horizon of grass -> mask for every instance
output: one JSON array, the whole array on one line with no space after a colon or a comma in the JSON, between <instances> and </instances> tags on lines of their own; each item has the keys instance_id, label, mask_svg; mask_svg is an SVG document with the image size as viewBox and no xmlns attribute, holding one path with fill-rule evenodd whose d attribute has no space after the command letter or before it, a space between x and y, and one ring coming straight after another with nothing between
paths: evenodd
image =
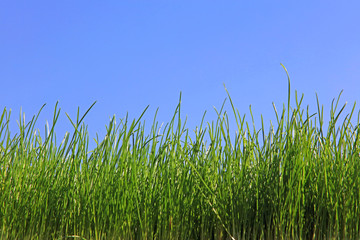
<instances>
[{"instance_id":1,"label":"horizon of grass","mask_svg":"<svg viewBox=\"0 0 360 240\"><path fill-rule=\"evenodd\" d=\"M256 129L251 111L252 125L248 123L235 107L226 89L236 123L236 133L230 132L229 115L223 110L225 102L217 113L216 121L204 123L204 117L195 132L195 137L190 137L189 130L180 117L181 97L171 121L164 127L159 126L155 116L149 134L145 134L145 123L140 123L145 110L138 119L131 121L126 117L117 123L114 116L106 128L106 136L90 151L87 127L82 121L93 105L81 117L78 110L76 121L68 117L74 129L72 136L66 134L61 143L57 144L54 130L60 111L56 104L51 128L45 125L45 137L40 137L40 132L34 126L41 111L28 122L19 118L19 133L11 138L9 127L10 115L5 108L0 118L0 239L213 239L355 239L360 237L360 185L359 112L355 126L350 122L355 112L355 104L338 127L338 121L346 105L338 106L340 96L332 102L327 131L323 129L323 110L317 98L318 112L313 114L301 107L303 96L299 99L295 90L295 107L290 106L290 78L284 66L288 79L288 102L279 113L274 105L277 122L266 133L263 120L261 129ZM204 141L205 135L209 138L210 144Z\"/></svg>"}]
</instances>

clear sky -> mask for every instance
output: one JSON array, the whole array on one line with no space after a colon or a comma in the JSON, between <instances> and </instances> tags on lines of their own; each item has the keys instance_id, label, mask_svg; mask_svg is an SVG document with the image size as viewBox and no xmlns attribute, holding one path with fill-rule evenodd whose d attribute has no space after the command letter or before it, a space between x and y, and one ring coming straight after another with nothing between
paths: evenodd
<instances>
[{"instance_id":1,"label":"clear sky","mask_svg":"<svg viewBox=\"0 0 360 240\"><path fill-rule=\"evenodd\" d=\"M189 1L185 0L117 1L69 1L0 1L0 78L1 84L0 109L12 109L12 125L16 126L21 106L28 121L38 111L43 104L47 103L37 125L42 132L47 118L51 123L55 104L58 100L61 113L56 130L59 139L67 131L73 130L64 112L75 118L78 106L82 114L95 100L97 103L85 120L92 138L97 131L102 136L111 116L115 114L117 119L123 118L128 111L130 119L138 117L148 104L150 107L144 118L148 125L152 123L155 111L159 107L158 122L169 122L182 92L182 118L188 117L188 128L193 129L200 124L203 113L207 111L206 121L217 120L213 107L220 108L226 96L223 84L227 87L239 112L248 115L250 103L258 123L262 114L266 123L275 119L272 102L280 109L287 100L287 76L280 63L284 64L291 77L292 89L305 94L304 107L309 104L311 110L316 111L316 92L327 116L332 99L344 90L340 103L348 102L347 112L360 95L360 1Z\"/></svg>"}]
</instances>

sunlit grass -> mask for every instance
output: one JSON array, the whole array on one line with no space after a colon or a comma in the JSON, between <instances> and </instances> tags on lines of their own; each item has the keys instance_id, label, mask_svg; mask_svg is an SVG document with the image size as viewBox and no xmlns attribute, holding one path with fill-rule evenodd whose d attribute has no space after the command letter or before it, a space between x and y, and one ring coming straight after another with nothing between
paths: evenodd
<instances>
[{"instance_id":1,"label":"sunlit grass","mask_svg":"<svg viewBox=\"0 0 360 240\"><path fill-rule=\"evenodd\" d=\"M180 117L180 100L172 119L166 126L160 127L155 116L150 133L145 134L145 123L141 121L144 112L138 119L131 121L127 118L110 120L105 138L97 143L95 149L89 149L89 138L87 128L83 122L84 116L77 115L76 121L69 118L74 128L72 135L67 134L61 143L56 142L54 127L61 111L56 105L51 126L45 126L45 137L41 137L40 131L35 129L37 116L27 123L20 118L18 135L11 136L9 128L10 112L4 109L0 121L0 239L7 239L326 239L355 239L360 237L360 185L359 112L356 124L352 124L355 111L355 104L342 122L338 122L345 106L338 106L340 96L332 103L328 128L324 129L322 106L317 102L318 112L312 113L301 107L302 99L295 95L295 106L290 106L290 79L288 101L280 113L274 106L277 122L268 129L264 129L264 123L258 130L240 114L229 97L233 112L230 116L221 108L215 121L207 123L202 121L193 136ZM230 130L229 117L234 117L236 122L236 133Z\"/></svg>"}]
</instances>

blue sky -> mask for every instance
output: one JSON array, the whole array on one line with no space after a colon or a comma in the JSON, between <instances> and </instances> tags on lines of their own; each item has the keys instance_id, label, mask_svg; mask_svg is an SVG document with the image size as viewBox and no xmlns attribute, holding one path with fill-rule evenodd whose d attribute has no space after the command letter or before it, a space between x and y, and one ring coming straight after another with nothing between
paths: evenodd
<instances>
[{"instance_id":1,"label":"blue sky","mask_svg":"<svg viewBox=\"0 0 360 240\"><path fill-rule=\"evenodd\" d=\"M46 120L51 121L55 104L58 100L61 113L56 130L59 139L67 131L73 130L64 112L75 118L78 106L82 114L94 101L98 101L85 120L92 138L98 133L102 136L111 116L115 114L117 119L123 118L128 112L130 119L138 117L148 104L150 107L144 118L148 125L152 123L155 111L159 108L158 121L166 123L171 119L178 101L180 92L182 92L182 117L189 117L187 126L191 129L200 124L203 113L207 111L206 121L217 120L213 107L220 108L226 96L223 84L227 87L239 112L248 115L250 103L257 123L262 113L265 123L275 119L272 102L280 109L287 100L287 78L280 62L288 69L292 82L292 89L304 94L304 107L309 104L312 111L316 111L316 92L327 116L332 99L344 90L340 103L348 102L347 112L359 98L360 86L360 1L212 1L156 1L36 1L0 1L0 78L1 84L0 109L12 109L12 125L15 129L21 106L28 121L38 111L43 104L48 103L38 121L38 127L43 131Z\"/></svg>"}]
</instances>

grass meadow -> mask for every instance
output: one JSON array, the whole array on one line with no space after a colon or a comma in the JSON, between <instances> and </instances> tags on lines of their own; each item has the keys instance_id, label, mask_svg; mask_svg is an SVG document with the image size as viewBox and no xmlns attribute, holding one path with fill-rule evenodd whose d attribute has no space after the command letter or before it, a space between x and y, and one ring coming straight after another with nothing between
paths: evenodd
<instances>
[{"instance_id":1,"label":"grass meadow","mask_svg":"<svg viewBox=\"0 0 360 240\"><path fill-rule=\"evenodd\" d=\"M345 105L338 105L340 96L332 102L328 124L323 122L323 109L317 100L317 112L311 114L308 107L302 107L303 96L293 95L296 105L290 106L290 79L288 79L288 100L280 111L274 106L277 121L266 130L263 125L258 129L237 110L229 96L232 112L228 113L221 108L217 113L218 118L211 122L202 121L196 130L186 128L186 122L180 118L180 101L170 122L161 127L154 116L150 131L145 132L145 123L142 119L143 114L135 120L113 118L106 128L107 133L104 139L97 139L96 147L89 149L89 135L83 119L91 108L83 115L78 113L76 120L69 118L74 128L72 133L57 142L54 130L60 111L56 104L51 126L45 126L45 137L35 127L38 114L28 122L20 118L18 133L14 135L9 130L10 112L4 109L0 117L0 239L135 239L177 239L181 240L234 239L360 239L360 173L359 112L355 112L355 103L345 115ZM230 131L229 118L234 118L236 132Z\"/></svg>"}]
</instances>

